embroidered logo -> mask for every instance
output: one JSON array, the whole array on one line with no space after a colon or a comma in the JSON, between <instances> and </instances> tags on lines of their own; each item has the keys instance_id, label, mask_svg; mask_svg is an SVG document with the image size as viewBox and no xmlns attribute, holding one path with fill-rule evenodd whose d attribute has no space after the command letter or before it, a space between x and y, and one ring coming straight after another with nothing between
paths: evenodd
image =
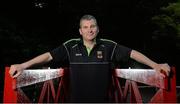
<instances>
[{"instance_id":1,"label":"embroidered logo","mask_svg":"<svg viewBox=\"0 0 180 104\"><path fill-rule=\"evenodd\" d=\"M103 57L102 51L97 51L97 58L102 59Z\"/></svg>"},{"instance_id":2,"label":"embroidered logo","mask_svg":"<svg viewBox=\"0 0 180 104\"><path fill-rule=\"evenodd\" d=\"M76 53L75 56L82 56L82 54L80 53Z\"/></svg>"}]
</instances>

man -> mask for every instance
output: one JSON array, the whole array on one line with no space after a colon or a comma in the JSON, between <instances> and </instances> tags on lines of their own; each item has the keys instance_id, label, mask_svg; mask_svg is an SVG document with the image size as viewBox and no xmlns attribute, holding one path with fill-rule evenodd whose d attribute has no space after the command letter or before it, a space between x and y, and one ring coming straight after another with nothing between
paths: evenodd
<instances>
[{"instance_id":1,"label":"man","mask_svg":"<svg viewBox=\"0 0 180 104\"><path fill-rule=\"evenodd\" d=\"M170 68L168 64L158 64L147 57L141 53L137 51L118 44L110 40L96 38L99 31L99 28L96 20L94 16L88 15L84 15L80 20L80 25L79 32L82 38L78 39L72 39L66 42L62 45L55 49L49 52L47 52L21 64L11 65L9 73L14 78L18 77L22 72L23 70L32 66L38 64L46 63L52 61L57 63L63 62L68 63L69 71L70 71L69 75L70 79L70 97L69 101L72 102L107 102L108 98L107 93L108 93L108 89L110 82L112 68L113 70L120 61L127 62L129 58L133 59L139 62L149 66L154 69L159 73L162 70L168 75L170 71Z\"/></svg>"}]
</instances>

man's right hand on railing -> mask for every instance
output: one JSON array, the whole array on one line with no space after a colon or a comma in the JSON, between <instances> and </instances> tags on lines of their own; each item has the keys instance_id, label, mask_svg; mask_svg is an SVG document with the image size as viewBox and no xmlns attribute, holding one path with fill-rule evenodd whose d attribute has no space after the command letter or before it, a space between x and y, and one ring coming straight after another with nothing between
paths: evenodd
<instances>
[{"instance_id":1,"label":"man's right hand on railing","mask_svg":"<svg viewBox=\"0 0 180 104\"><path fill-rule=\"evenodd\" d=\"M12 78L16 78L17 77L22 73L25 68L23 65L24 64L13 64L15 65L11 65L9 72L9 73Z\"/></svg>"},{"instance_id":2,"label":"man's right hand on railing","mask_svg":"<svg viewBox=\"0 0 180 104\"><path fill-rule=\"evenodd\" d=\"M9 73L12 78L16 78L17 77L21 74L23 70L28 68L34 65L47 63L48 62L52 60L52 57L50 53L48 52L45 53L40 55L32 59L21 64L17 64L11 65Z\"/></svg>"}]
</instances>

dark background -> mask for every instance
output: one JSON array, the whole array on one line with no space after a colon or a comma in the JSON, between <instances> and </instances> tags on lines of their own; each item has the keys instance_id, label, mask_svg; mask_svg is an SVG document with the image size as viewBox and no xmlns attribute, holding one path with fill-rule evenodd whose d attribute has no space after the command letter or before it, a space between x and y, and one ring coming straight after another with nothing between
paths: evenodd
<instances>
[{"instance_id":1,"label":"dark background","mask_svg":"<svg viewBox=\"0 0 180 104\"><path fill-rule=\"evenodd\" d=\"M67 40L71 38L75 38L79 37L78 29L79 27L79 18L85 14L90 14L94 15L97 19L100 29L100 34L102 38L107 38L115 41L118 43L137 50L141 52L155 61L159 63L167 62L171 66L175 66L178 70L179 66L178 60L180 57L179 53L180 51L177 47L172 34L168 34L164 36L154 36L153 31L154 27L151 22L151 18L159 13L160 7L167 6L171 2L176 2L176 0L126 0L122 1L116 0L6 0L2 1L2 0L0 2L0 58L0 73L1 79L0 86L1 84L0 96L2 96L3 92L3 85L4 81L2 79L4 76L4 67L12 64L19 63L26 61L40 54L55 48ZM137 68L141 67L141 68L145 67L137 63L133 63L132 67ZM177 76L177 85L179 85L179 79ZM177 73L180 73L180 71L177 70ZM3 98L0 97L0 102Z\"/></svg>"}]
</instances>

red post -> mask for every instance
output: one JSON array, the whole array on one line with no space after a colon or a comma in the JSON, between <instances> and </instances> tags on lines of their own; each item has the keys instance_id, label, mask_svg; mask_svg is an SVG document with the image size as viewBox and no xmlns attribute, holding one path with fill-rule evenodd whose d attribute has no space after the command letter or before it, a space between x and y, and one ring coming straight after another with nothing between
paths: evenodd
<instances>
[{"instance_id":1,"label":"red post","mask_svg":"<svg viewBox=\"0 0 180 104\"><path fill-rule=\"evenodd\" d=\"M15 88L16 84L16 80L12 78L11 77L9 73L9 67L5 67L5 72L4 87L4 95L3 102L6 103L17 103L17 91L15 90L16 86Z\"/></svg>"},{"instance_id":2,"label":"red post","mask_svg":"<svg viewBox=\"0 0 180 104\"><path fill-rule=\"evenodd\" d=\"M176 74L175 67L172 67L171 70L170 76L165 79L164 79L165 89L159 89L157 93L153 97L150 102L153 103L158 103L156 102L161 103L175 103L177 102L176 91Z\"/></svg>"},{"instance_id":3,"label":"red post","mask_svg":"<svg viewBox=\"0 0 180 104\"><path fill-rule=\"evenodd\" d=\"M175 67L173 67L172 66L171 71L169 78L168 77L165 81L166 84L167 82L168 88L167 90L163 90L162 94L163 93L164 102L169 103L173 103L177 102L176 91L176 74Z\"/></svg>"}]
</instances>

